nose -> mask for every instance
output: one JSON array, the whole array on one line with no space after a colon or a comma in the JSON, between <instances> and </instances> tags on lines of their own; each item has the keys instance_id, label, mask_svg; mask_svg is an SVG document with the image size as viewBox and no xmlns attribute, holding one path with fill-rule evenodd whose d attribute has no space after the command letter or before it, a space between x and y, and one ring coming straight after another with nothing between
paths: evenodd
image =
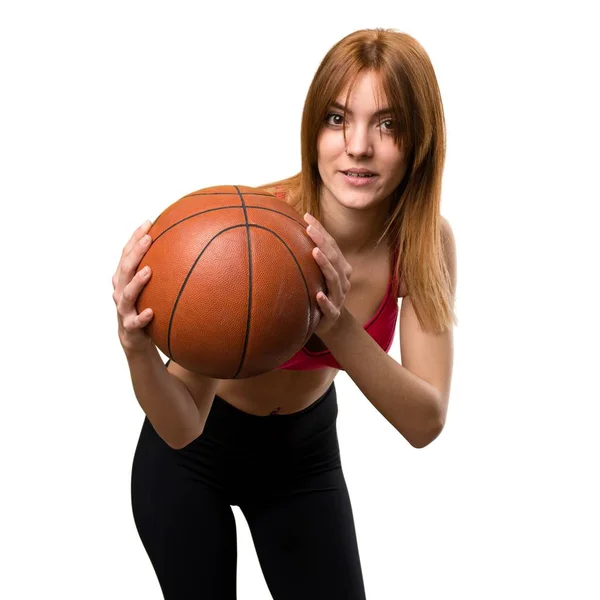
<instances>
[{"instance_id":1,"label":"nose","mask_svg":"<svg viewBox=\"0 0 600 600\"><path fill-rule=\"evenodd\" d=\"M373 154L373 144L367 127L353 127L352 130L348 129L346 131L346 153L348 156L359 157L371 157Z\"/></svg>"}]
</instances>

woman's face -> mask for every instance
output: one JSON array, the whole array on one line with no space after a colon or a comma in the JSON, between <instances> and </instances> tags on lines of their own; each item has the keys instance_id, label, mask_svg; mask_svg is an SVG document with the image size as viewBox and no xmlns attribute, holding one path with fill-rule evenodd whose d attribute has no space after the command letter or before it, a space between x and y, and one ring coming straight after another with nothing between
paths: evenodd
<instances>
[{"instance_id":1,"label":"woman's face","mask_svg":"<svg viewBox=\"0 0 600 600\"><path fill-rule=\"evenodd\" d=\"M344 105L347 89L342 90L336 102L330 106L326 120L317 138L318 168L323 184L321 200L331 197L348 208L371 208L386 201L402 181L406 168L403 148L395 143L393 135L396 125L385 101L377 111L376 96L378 89L378 76L371 70L358 76L351 96L344 110ZM366 178L347 173L357 170L369 171ZM342 125L345 120L346 142Z\"/></svg>"}]
</instances>

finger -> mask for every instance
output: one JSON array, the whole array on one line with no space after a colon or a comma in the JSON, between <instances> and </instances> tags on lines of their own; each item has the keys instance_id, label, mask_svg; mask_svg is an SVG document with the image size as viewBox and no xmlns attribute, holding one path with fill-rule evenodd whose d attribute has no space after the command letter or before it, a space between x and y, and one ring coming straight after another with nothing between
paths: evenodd
<instances>
[{"instance_id":1,"label":"finger","mask_svg":"<svg viewBox=\"0 0 600 600\"><path fill-rule=\"evenodd\" d=\"M112 282L113 290L116 290L118 284L120 271L120 262L115 272L112 277Z\"/></svg>"},{"instance_id":2,"label":"finger","mask_svg":"<svg viewBox=\"0 0 600 600\"><path fill-rule=\"evenodd\" d=\"M340 256L342 255L330 249L324 249L318 247L313 250L313 254L319 263L320 264L325 261L329 263L335 271L340 281L341 286L344 290L350 285L349 280L349 275L351 274L352 270L351 266ZM345 266L341 266L341 263L345 263Z\"/></svg>"},{"instance_id":3,"label":"finger","mask_svg":"<svg viewBox=\"0 0 600 600\"><path fill-rule=\"evenodd\" d=\"M146 234L135 244L129 254L123 258L120 264L117 287L124 288L134 277L138 267L143 257L150 247L152 241L149 235Z\"/></svg>"},{"instance_id":4,"label":"finger","mask_svg":"<svg viewBox=\"0 0 600 600\"><path fill-rule=\"evenodd\" d=\"M322 312L327 316L334 318L338 318L340 314L340 310L336 308L334 304L330 301L326 295L320 292L317 295L317 301Z\"/></svg>"},{"instance_id":5,"label":"finger","mask_svg":"<svg viewBox=\"0 0 600 600\"><path fill-rule=\"evenodd\" d=\"M307 212L308 213L305 213L303 218L308 224L312 224L314 225L318 224L320 225L319 221L311 214Z\"/></svg>"},{"instance_id":6,"label":"finger","mask_svg":"<svg viewBox=\"0 0 600 600\"><path fill-rule=\"evenodd\" d=\"M327 282L327 287L333 299L341 302L345 295L344 291L344 285L341 281L338 272L325 254L317 248L312 252L325 277Z\"/></svg>"},{"instance_id":7,"label":"finger","mask_svg":"<svg viewBox=\"0 0 600 600\"><path fill-rule=\"evenodd\" d=\"M327 252L326 248L328 244L328 242L324 235L319 231L312 225L307 226L307 233L311 238L314 244L322 250L322 251Z\"/></svg>"},{"instance_id":8,"label":"finger","mask_svg":"<svg viewBox=\"0 0 600 600\"><path fill-rule=\"evenodd\" d=\"M151 321L153 317L153 313L151 309L147 309L138 315L139 314L133 314L129 316L123 320L123 327L126 331L131 332L144 327Z\"/></svg>"},{"instance_id":9,"label":"finger","mask_svg":"<svg viewBox=\"0 0 600 600\"><path fill-rule=\"evenodd\" d=\"M349 283L353 272L353 267L349 264L347 264L345 271L345 275L348 281Z\"/></svg>"},{"instance_id":10,"label":"finger","mask_svg":"<svg viewBox=\"0 0 600 600\"><path fill-rule=\"evenodd\" d=\"M130 239L124 247L122 251L121 258L122 258L129 254L135 245L149 230L152 224L151 221L147 220L135 230L135 231Z\"/></svg>"},{"instance_id":11,"label":"finger","mask_svg":"<svg viewBox=\"0 0 600 600\"><path fill-rule=\"evenodd\" d=\"M117 289L120 283L126 285L127 281L123 282L122 276L124 260L127 258L135 247L146 234L152 225L151 221L147 221L138 227L128 242L123 249L118 265L112 280L113 289ZM139 260L137 264L139 264Z\"/></svg>"},{"instance_id":12,"label":"finger","mask_svg":"<svg viewBox=\"0 0 600 600\"><path fill-rule=\"evenodd\" d=\"M309 225L309 229L311 227L324 237L323 238L336 247L337 245L335 239L331 236L320 222L314 217L308 213L306 213L305 219ZM308 219L306 219L306 216L308 216Z\"/></svg>"},{"instance_id":13,"label":"finger","mask_svg":"<svg viewBox=\"0 0 600 600\"><path fill-rule=\"evenodd\" d=\"M151 272L150 267L146 266L144 269L140 270L124 288L119 303L119 309L124 318L132 312L137 313L135 305L141 291L150 279Z\"/></svg>"},{"instance_id":14,"label":"finger","mask_svg":"<svg viewBox=\"0 0 600 600\"><path fill-rule=\"evenodd\" d=\"M310 228L311 226L316 230L320 232L325 232L325 229L321 223L313 216L309 213L305 213L304 218L304 219Z\"/></svg>"},{"instance_id":15,"label":"finger","mask_svg":"<svg viewBox=\"0 0 600 600\"><path fill-rule=\"evenodd\" d=\"M307 232L315 244L317 246L326 254L332 263L339 264L341 267L345 262L345 260L335 241L328 233L323 230L318 230L312 225L308 225Z\"/></svg>"}]
</instances>

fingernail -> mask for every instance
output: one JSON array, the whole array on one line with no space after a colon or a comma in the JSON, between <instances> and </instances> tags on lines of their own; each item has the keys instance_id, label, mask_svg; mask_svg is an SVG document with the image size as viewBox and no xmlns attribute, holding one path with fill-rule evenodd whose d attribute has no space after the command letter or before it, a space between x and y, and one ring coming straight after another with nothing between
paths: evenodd
<instances>
[{"instance_id":1,"label":"fingernail","mask_svg":"<svg viewBox=\"0 0 600 600\"><path fill-rule=\"evenodd\" d=\"M142 245L148 245L150 241L150 237L149 235L145 235L142 239L141 241Z\"/></svg>"}]
</instances>

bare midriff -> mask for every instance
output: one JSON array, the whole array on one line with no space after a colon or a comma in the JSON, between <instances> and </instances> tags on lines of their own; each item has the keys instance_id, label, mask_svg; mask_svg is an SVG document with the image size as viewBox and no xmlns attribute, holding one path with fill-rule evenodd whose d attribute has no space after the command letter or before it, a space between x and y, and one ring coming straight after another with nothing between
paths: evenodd
<instances>
[{"instance_id":1,"label":"bare midriff","mask_svg":"<svg viewBox=\"0 0 600 600\"><path fill-rule=\"evenodd\" d=\"M217 388L216 394L240 410L252 414L264 416L274 414L290 414L300 411L309 406L327 391L339 370L329 367L311 370L291 370L277 369L254 377L238 380L221 380Z\"/></svg>"}]
</instances>

